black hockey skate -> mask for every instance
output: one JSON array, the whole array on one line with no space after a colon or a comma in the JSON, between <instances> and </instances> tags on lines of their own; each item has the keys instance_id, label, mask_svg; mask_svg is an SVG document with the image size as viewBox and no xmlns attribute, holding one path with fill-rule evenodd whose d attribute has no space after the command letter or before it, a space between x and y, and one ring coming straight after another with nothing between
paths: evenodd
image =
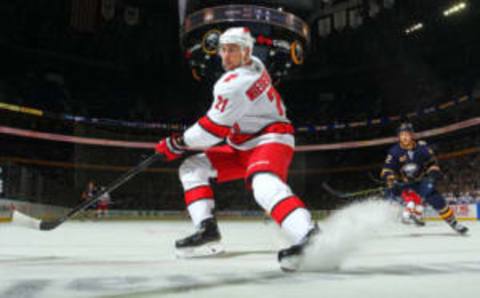
<instances>
[{"instance_id":1,"label":"black hockey skate","mask_svg":"<svg viewBox=\"0 0 480 298\"><path fill-rule=\"evenodd\" d=\"M208 218L200 223L200 228L192 235L176 241L175 245L176 249L176 256L182 258L205 257L220 254L224 252L223 246L220 244L221 236L215 218Z\"/></svg>"},{"instance_id":2,"label":"black hockey skate","mask_svg":"<svg viewBox=\"0 0 480 298\"><path fill-rule=\"evenodd\" d=\"M410 217L413 223L417 226L422 227L426 225L425 221L421 218L417 216L416 216L413 214L411 214Z\"/></svg>"},{"instance_id":3,"label":"black hockey skate","mask_svg":"<svg viewBox=\"0 0 480 298\"><path fill-rule=\"evenodd\" d=\"M301 263L304 251L307 246L311 244L312 240L316 235L320 233L320 229L316 223L315 225L307 234L299 244L293 245L288 248L278 251L278 260L280 264L281 269L285 272L293 272L298 270Z\"/></svg>"},{"instance_id":4,"label":"black hockey skate","mask_svg":"<svg viewBox=\"0 0 480 298\"><path fill-rule=\"evenodd\" d=\"M456 221L451 224L450 225L452 229L461 235L466 235L468 231L468 228L465 226L461 224Z\"/></svg>"}]
</instances>

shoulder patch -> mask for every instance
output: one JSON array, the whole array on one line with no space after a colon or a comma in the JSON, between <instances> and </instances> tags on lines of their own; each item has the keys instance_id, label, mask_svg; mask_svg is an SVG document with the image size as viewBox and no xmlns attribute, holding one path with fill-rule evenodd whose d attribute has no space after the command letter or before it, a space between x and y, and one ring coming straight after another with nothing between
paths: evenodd
<instances>
[{"instance_id":1,"label":"shoulder patch","mask_svg":"<svg viewBox=\"0 0 480 298\"><path fill-rule=\"evenodd\" d=\"M223 80L224 83L227 83L236 78L239 76L237 73L234 73L227 75Z\"/></svg>"},{"instance_id":2,"label":"shoulder patch","mask_svg":"<svg viewBox=\"0 0 480 298\"><path fill-rule=\"evenodd\" d=\"M242 84L242 75L237 72L230 72L221 77L215 84L214 89L214 94L219 95L225 95L238 92L241 88Z\"/></svg>"}]
</instances>

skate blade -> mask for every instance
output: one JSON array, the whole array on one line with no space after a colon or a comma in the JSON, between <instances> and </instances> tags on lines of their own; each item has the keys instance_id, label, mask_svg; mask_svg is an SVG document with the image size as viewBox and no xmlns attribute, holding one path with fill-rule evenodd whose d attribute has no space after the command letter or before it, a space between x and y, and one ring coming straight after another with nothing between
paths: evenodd
<instances>
[{"instance_id":1,"label":"skate blade","mask_svg":"<svg viewBox=\"0 0 480 298\"><path fill-rule=\"evenodd\" d=\"M455 232L457 232L459 235L466 236L468 235L468 228L464 227L463 227L459 229L453 228Z\"/></svg>"},{"instance_id":2,"label":"skate blade","mask_svg":"<svg viewBox=\"0 0 480 298\"><path fill-rule=\"evenodd\" d=\"M177 258L198 258L216 256L224 253L225 251L223 245L219 242L213 242L202 245L202 246L177 249L175 250L175 254Z\"/></svg>"},{"instance_id":3,"label":"skate blade","mask_svg":"<svg viewBox=\"0 0 480 298\"><path fill-rule=\"evenodd\" d=\"M421 227L423 227L427 224L423 221L418 219L414 219L413 222L416 226Z\"/></svg>"},{"instance_id":4,"label":"skate blade","mask_svg":"<svg viewBox=\"0 0 480 298\"><path fill-rule=\"evenodd\" d=\"M303 255L299 255L301 256L294 256L283 258L280 262L280 267L283 272L290 273L298 271L301 266L303 259Z\"/></svg>"},{"instance_id":5,"label":"skate blade","mask_svg":"<svg viewBox=\"0 0 480 298\"><path fill-rule=\"evenodd\" d=\"M409 219L411 222L413 224L418 227L422 227L426 225L426 223L420 218L412 214L411 214L409 218Z\"/></svg>"}]
</instances>

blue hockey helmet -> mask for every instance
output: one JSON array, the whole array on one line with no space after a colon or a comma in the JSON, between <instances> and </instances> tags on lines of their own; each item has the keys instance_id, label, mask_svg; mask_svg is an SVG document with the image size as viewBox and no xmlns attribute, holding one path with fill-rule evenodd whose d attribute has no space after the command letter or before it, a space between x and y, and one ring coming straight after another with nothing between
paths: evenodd
<instances>
[{"instance_id":1,"label":"blue hockey helmet","mask_svg":"<svg viewBox=\"0 0 480 298\"><path fill-rule=\"evenodd\" d=\"M412 124L408 122L405 122L401 124L397 130L397 133L400 134L402 132L407 132L414 133L414 129Z\"/></svg>"}]
</instances>

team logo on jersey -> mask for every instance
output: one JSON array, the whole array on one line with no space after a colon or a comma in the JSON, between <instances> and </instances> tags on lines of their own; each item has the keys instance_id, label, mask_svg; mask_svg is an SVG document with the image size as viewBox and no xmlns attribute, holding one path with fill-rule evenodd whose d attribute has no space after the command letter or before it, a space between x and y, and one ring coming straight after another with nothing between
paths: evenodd
<instances>
[{"instance_id":1,"label":"team logo on jersey","mask_svg":"<svg viewBox=\"0 0 480 298\"><path fill-rule=\"evenodd\" d=\"M407 156L405 155L401 156L400 155L399 161L403 163L404 162L407 160Z\"/></svg>"},{"instance_id":2,"label":"team logo on jersey","mask_svg":"<svg viewBox=\"0 0 480 298\"><path fill-rule=\"evenodd\" d=\"M234 73L229 75L222 81L226 83L227 83L234 79L238 77L238 74Z\"/></svg>"}]
</instances>

